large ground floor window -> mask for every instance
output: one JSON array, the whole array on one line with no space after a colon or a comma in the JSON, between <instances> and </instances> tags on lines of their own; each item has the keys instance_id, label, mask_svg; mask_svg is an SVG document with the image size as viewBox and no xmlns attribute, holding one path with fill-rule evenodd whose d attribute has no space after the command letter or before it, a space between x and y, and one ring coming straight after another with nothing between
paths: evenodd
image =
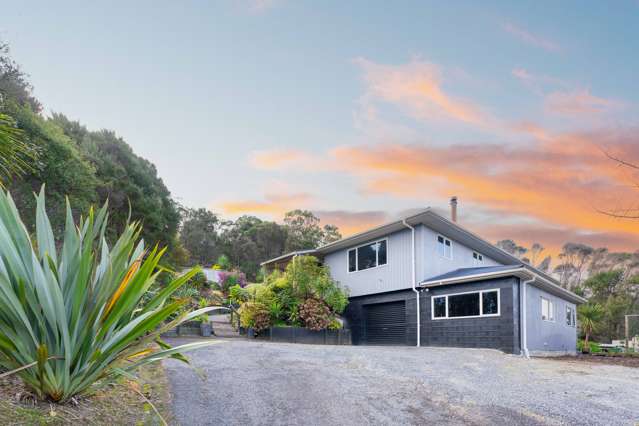
<instances>
[{"instance_id":1,"label":"large ground floor window","mask_svg":"<svg viewBox=\"0 0 639 426\"><path fill-rule=\"evenodd\" d=\"M500 316L500 293L499 289L490 289L471 292L457 293L435 296L431 297L432 311L432 319L464 318Z\"/></svg>"}]
</instances>

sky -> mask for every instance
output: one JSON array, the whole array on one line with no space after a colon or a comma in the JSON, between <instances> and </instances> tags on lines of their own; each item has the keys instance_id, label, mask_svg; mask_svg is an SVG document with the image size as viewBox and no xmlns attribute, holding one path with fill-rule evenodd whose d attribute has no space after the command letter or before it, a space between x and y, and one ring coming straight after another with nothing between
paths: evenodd
<instances>
[{"instance_id":1,"label":"sky","mask_svg":"<svg viewBox=\"0 0 639 426\"><path fill-rule=\"evenodd\" d=\"M12 56L28 73L46 113L61 112L93 129L112 128L140 155L153 162L175 199L189 207L205 207L230 219L245 213L280 221L285 211L297 208L313 210L324 222L337 224L345 235L382 223L412 209L432 206L447 215L449 196L459 196L459 222L491 241L510 238L526 246L538 241L555 254L567 240L632 252L639 248L639 221L608 217L601 212L632 213L639 205L639 171L608 158L639 164L639 1L454 2L402 1L391 5L384 1L296 1L292 0L52 2L24 0L3 8L0 38L10 44Z\"/></svg>"}]
</instances>

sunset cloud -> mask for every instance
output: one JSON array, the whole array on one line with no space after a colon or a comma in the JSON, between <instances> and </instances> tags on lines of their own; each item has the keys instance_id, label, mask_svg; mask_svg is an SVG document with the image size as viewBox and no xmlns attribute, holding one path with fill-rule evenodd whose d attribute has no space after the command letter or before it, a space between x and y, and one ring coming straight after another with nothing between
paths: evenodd
<instances>
[{"instance_id":1,"label":"sunset cloud","mask_svg":"<svg viewBox=\"0 0 639 426\"><path fill-rule=\"evenodd\" d=\"M336 160L348 164L345 168L363 173L362 182L366 192L412 198L424 197L427 188L432 196L445 197L454 193L475 204L496 209L506 215L526 215L544 223L593 232L627 232L639 237L639 228L635 222L610 219L597 212L597 209L614 209L619 206L620 200L633 200L637 195L636 188L629 185L637 176L608 159L601 149L612 150L625 159L639 161L639 129L584 134L566 134L526 145L508 146L493 144L469 144L440 147L403 144L336 148L332 153Z\"/></svg>"},{"instance_id":2,"label":"sunset cloud","mask_svg":"<svg viewBox=\"0 0 639 426\"><path fill-rule=\"evenodd\" d=\"M301 166L314 168L316 163L312 155L302 150L288 149L275 149L271 150L266 150L256 151L250 154L249 159L250 164L255 168L269 170L277 169L298 168Z\"/></svg>"},{"instance_id":3,"label":"sunset cloud","mask_svg":"<svg viewBox=\"0 0 639 426\"><path fill-rule=\"evenodd\" d=\"M319 217L322 223L329 224L333 224L339 227L341 233L345 236L366 230L386 222L390 220L390 216L388 212L380 211L357 211L335 210L315 210L314 214Z\"/></svg>"},{"instance_id":4,"label":"sunset cloud","mask_svg":"<svg viewBox=\"0 0 639 426\"><path fill-rule=\"evenodd\" d=\"M280 219L288 211L299 208L306 208L314 202L313 196L307 193L293 193L291 194L271 193L265 195L264 200L243 200L222 202L220 206L224 213L231 215L254 214L258 214L267 215L274 219Z\"/></svg>"},{"instance_id":5,"label":"sunset cloud","mask_svg":"<svg viewBox=\"0 0 639 426\"><path fill-rule=\"evenodd\" d=\"M511 23L505 23L502 27L504 31L512 35L527 44L551 52L557 52L561 50L560 46L555 42L538 35L536 35L522 28Z\"/></svg>"},{"instance_id":6,"label":"sunset cloud","mask_svg":"<svg viewBox=\"0 0 639 426\"><path fill-rule=\"evenodd\" d=\"M441 68L437 65L419 60L413 60L409 63L398 65L391 65L379 64L363 58L356 58L355 63L360 66L364 73L363 78L367 85L367 96L393 104L405 110L416 119L428 120L445 118L479 126L486 126L492 124L493 119L472 102L451 95L443 88L444 74Z\"/></svg>"},{"instance_id":7,"label":"sunset cloud","mask_svg":"<svg viewBox=\"0 0 639 426\"><path fill-rule=\"evenodd\" d=\"M575 90L577 91L563 92L560 91L551 93L545 97L545 107L547 111L558 114L569 116L592 115L608 112L612 109L620 106L620 103L612 100L606 99L592 95L588 89Z\"/></svg>"}]
</instances>

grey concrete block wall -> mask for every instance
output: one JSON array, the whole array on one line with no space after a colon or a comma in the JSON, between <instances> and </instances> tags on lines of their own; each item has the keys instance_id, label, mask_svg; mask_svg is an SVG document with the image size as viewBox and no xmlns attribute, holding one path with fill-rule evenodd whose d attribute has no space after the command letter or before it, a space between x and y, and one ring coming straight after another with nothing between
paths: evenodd
<instances>
[{"instance_id":1,"label":"grey concrete block wall","mask_svg":"<svg viewBox=\"0 0 639 426\"><path fill-rule=\"evenodd\" d=\"M519 287L519 279L510 277L463 284L457 284L434 288L420 293L421 333L421 345L426 346L440 346L494 348L509 353L519 353L519 313L518 309ZM500 288L500 317L445 319L431 320L431 296L469 291L491 289ZM404 301L406 308L406 328L405 341L407 345L416 345L417 328L416 323L416 299L415 294L411 289L352 298L345 313L352 332L353 344L363 344L366 339L366 331L364 313L365 306L368 304Z\"/></svg>"},{"instance_id":2,"label":"grey concrete block wall","mask_svg":"<svg viewBox=\"0 0 639 426\"><path fill-rule=\"evenodd\" d=\"M519 320L515 313L515 307L519 305L517 300L519 283L517 278L509 277L431 288L423 299L426 303L422 303L422 320L421 341L424 346L442 346L488 348L498 349L508 353L519 353ZM500 289L500 315L495 317L460 318L442 319L433 320L431 314L431 297L442 295L488 289Z\"/></svg>"}]
</instances>

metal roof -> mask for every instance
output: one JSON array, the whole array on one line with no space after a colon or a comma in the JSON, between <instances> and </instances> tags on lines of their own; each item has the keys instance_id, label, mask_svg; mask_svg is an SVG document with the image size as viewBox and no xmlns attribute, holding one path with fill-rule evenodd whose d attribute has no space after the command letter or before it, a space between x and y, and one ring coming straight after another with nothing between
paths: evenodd
<instances>
[{"instance_id":1,"label":"metal roof","mask_svg":"<svg viewBox=\"0 0 639 426\"><path fill-rule=\"evenodd\" d=\"M525 264L513 265L465 268L462 268L430 278L419 283L420 287L428 288L432 287L477 281L509 276L514 276L524 280L533 280L531 284L552 294L575 303L586 303L586 299L562 287L553 279L535 268Z\"/></svg>"},{"instance_id":2,"label":"metal roof","mask_svg":"<svg viewBox=\"0 0 639 426\"><path fill-rule=\"evenodd\" d=\"M422 281L422 283L433 282L439 282L443 280L448 280L452 279L463 278L480 274L497 273L507 271L511 271L518 270L520 266L514 267L511 265L506 265L504 266L492 266L482 267L462 268L458 269L439 275L432 277Z\"/></svg>"},{"instance_id":3,"label":"metal roof","mask_svg":"<svg viewBox=\"0 0 639 426\"><path fill-rule=\"evenodd\" d=\"M265 261L259 264L262 266L292 257L299 255L305 255L314 254L318 251L315 249L309 249L305 250L300 250L287 253L277 257Z\"/></svg>"}]
</instances>

